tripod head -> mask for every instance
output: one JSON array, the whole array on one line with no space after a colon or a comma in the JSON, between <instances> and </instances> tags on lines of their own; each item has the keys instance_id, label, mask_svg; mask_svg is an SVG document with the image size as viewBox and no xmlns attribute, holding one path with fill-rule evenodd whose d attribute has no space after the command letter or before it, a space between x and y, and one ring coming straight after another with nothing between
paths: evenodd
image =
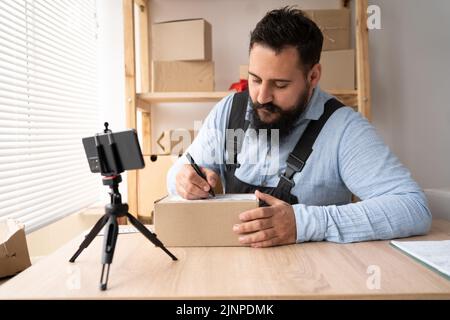
<instances>
[{"instance_id":1,"label":"tripod head","mask_svg":"<svg viewBox=\"0 0 450 320\"><path fill-rule=\"evenodd\" d=\"M122 204L121 193L120 195L119 188L119 183L122 182L122 178L120 174L116 176L106 176L102 178L103 185L109 186L110 190L109 195L110 193L110 204Z\"/></svg>"}]
</instances>

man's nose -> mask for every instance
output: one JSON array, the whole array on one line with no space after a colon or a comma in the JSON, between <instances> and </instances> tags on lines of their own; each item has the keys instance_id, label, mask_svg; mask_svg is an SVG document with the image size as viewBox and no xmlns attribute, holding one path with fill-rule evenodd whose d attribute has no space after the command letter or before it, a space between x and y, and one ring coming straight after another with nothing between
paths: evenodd
<instances>
[{"instance_id":1,"label":"man's nose","mask_svg":"<svg viewBox=\"0 0 450 320\"><path fill-rule=\"evenodd\" d=\"M262 83L259 89L257 100L257 101L259 104L263 104L268 103L273 101L273 97L271 89L267 83Z\"/></svg>"}]
</instances>

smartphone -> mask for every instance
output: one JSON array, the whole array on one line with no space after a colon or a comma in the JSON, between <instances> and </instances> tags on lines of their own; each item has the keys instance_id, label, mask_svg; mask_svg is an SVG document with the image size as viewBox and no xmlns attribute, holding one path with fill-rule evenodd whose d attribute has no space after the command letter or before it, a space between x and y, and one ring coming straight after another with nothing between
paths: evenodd
<instances>
[{"instance_id":1,"label":"smartphone","mask_svg":"<svg viewBox=\"0 0 450 320\"><path fill-rule=\"evenodd\" d=\"M119 174L124 171L129 170L141 169L145 167L145 164L141 150L136 130L131 129L119 132L99 134L95 136L84 138L82 140L89 165L91 172L95 173L110 174ZM103 162L103 171L100 164L99 149L102 154ZM96 142L96 138L98 142L98 148ZM110 145L112 141L115 145Z\"/></svg>"}]
</instances>

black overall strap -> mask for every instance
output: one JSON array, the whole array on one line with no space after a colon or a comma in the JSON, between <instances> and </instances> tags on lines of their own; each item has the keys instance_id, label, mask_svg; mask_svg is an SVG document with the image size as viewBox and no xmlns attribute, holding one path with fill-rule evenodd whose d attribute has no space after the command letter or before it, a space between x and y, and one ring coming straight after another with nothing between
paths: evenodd
<instances>
[{"instance_id":1,"label":"black overall strap","mask_svg":"<svg viewBox=\"0 0 450 320\"><path fill-rule=\"evenodd\" d=\"M237 130L241 129L245 132L249 126L250 122L245 119L248 101L248 91L243 91L245 92L236 93L233 98L229 119L228 118L227 130L230 130L226 133L225 144L225 150L229 151L233 150L233 159L230 159L226 162L228 166L231 166L235 168L239 166L237 162L237 156L240 152L242 147L243 141L243 136L236 135L232 134ZM232 160L232 163L229 161Z\"/></svg>"},{"instance_id":2,"label":"black overall strap","mask_svg":"<svg viewBox=\"0 0 450 320\"><path fill-rule=\"evenodd\" d=\"M324 112L318 120L311 120L307 127L294 148L292 152L288 155L286 170L284 174L280 176L280 180L275 190L275 194L289 194L295 183L294 183L293 178L295 174L302 171L306 162L313 150L313 145L325 124L330 117L335 111L344 106L341 102L334 98L331 98L325 103Z\"/></svg>"}]
</instances>

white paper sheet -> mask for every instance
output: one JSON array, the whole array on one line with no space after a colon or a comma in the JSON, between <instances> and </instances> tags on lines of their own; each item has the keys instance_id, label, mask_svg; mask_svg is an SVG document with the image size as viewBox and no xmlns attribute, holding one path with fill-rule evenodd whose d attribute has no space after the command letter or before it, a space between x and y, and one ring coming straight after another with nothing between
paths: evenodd
<instances>
[{"instance_id":1,"label":"white paper sheet","mask_svg":"<svg viewBox=\"0 0 450 320\"><path fill-rule=\"evenodd\" d=\"M443 240L439 241L391 241L391 244L422 262L426 264L440 272L450 278L450 240Z\"/></svg>"},{"instance_id":2,"label":"white paper sheet","mask_svg":"<svg viewBox=\"0 0 450 320\"><path fill-rule=\"evenodd\" d=\"M182 196L174 195L168 196L162 200L160 201L163 202L188 202L209 201L236 201L245 200L256 201L257 199L255 195L251 193L252 194L218 194L214 197L210 196L210 197L206 199L192 200L188 200L181 197Z\"/></svg>"},{"instance_id":3,"label":"white paper sheet","mask_svg":"<svg viewBox=\"0 0 450 320\"><path fill-rule=\"evenodd\" d=\"M119 234L124 234L139 233L139 229L138 231L134 226L130 225L119 225ZM105 227L96 235L99 236L104 236L105 232ZM144 226L152 232L154 232L153 228L151 226L147 225ZM85 236L86 235L88 234L90 230L89 230L85 232Z\"/></svg>"}]
</instances>

